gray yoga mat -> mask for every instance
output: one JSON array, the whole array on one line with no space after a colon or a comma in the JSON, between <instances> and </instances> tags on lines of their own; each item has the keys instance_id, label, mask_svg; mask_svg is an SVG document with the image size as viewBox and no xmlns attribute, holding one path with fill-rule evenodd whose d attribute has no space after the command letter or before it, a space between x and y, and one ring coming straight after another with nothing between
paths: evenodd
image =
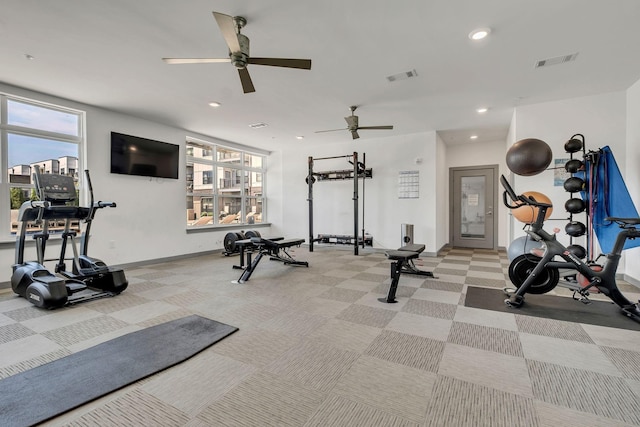
<instances>
[{"instance_id":1,"label":"gray yoga mat","mask_svg":"<svg viewBox=\"0 0 640 427\"><path fill-rule=\"evenodd\" d=\"M146 377L184 361L236 331L238 328L195 315L192 315L125 335L7 378L0 381L0 426L28 426L47 420Z\"/></svg>"}]
</instances>

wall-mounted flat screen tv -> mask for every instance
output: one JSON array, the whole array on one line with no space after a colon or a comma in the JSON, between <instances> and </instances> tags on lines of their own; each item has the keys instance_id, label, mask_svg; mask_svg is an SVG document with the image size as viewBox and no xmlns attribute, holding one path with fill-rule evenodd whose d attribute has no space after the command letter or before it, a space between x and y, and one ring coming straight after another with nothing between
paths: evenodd
<instances>
[{"instance_id":1,"label":"wall-mounted flat screen tv","mask_svg":"<svg viewBox=\"0 0 640 427\"><path fill-rule=\"evenodd\" d=\"M177 145L153 140L119 133L115 132L111 132L111 173L123 174L164 178L178 179L179 159L179 146Z\"/></svg>"}]
</instances>

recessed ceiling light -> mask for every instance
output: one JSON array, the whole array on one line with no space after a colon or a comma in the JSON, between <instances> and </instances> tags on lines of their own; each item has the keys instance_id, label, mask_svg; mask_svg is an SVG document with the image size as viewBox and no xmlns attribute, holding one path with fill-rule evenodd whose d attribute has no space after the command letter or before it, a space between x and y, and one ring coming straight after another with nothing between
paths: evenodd
<instances>
[{"instance_id":1,"label":"recessed ceiling light","mask_svg":"<svg viewBox=\"0 0 640 427\"><path fill-rule=\"evenodd\" d=\"M222 105L218 102L212 101L214 102L210 102L208 105L212 107L216 108L221 106Z\"/></svg>"},{"instance_id":2,"label":"recessed ceiling light","mask_svg":"<svg viewBox=\"0 0 640 427\"><path fill-rule=\"evenodd\" d=\"M29 54L24 54L24 56L27 60L31 60L35 59L34 56L33 56Z\"/></svg>"},{"instance_id":3,"label":"recessed ceiling light","mask_svg":"<svg viewBox=\"0 0 640 427\"><path fill-rule=\"evenodd\" d=\"M477 29L476 29L470 33L469 34L469 38L472 40L480 40L485 38L491 33L491 29L489 28L479 28Z\"/></svg>"},{"instance_id":4,"label":"recessed ceiling light","mask_svg":"<svg viewBox=\"0 0 640 427\"><path fill-rule=\"evenodd\" d=\"M296 139L300 140L304 139L304 136L296 136Z\"/></svg>"},{"instance_id":5,"label":"recessed ceiling light","mask_svg":"<svg viewBox=\"0 0 640 427\"><path fill-rule=\"evenodd\" d=\"M472 135L471 134L470 139L474 140L478 138L478 136L476 135Z\"/></svg>"},{"instance_id":6,"label":"recessed ceiling light","mask_svg":"<svg viewBox=\"0 0 640 427\"><path fill-rule=\"evenodd\" d=\"M488 109L487 107L481 107L476 109L477 113L481 113L479 114L485 113L489 110Z\"/></svg>"}]
</instances>

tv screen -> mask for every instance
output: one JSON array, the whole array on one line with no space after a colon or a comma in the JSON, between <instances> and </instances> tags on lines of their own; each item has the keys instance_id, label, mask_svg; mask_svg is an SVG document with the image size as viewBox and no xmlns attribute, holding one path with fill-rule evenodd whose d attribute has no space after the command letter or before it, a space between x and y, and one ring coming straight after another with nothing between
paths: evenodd
<instances>
[{"instance_id":1,"label":"tv screen","mask_svg":"<svg viewBox=\"0 0 640 427\"><path fill-rule=\"evenodd\" d=\"M167 143L134 136L111 132L111 173L164 178L178 179L179 159L179 146L174 144Z\"/></svg>"}]
</instances>

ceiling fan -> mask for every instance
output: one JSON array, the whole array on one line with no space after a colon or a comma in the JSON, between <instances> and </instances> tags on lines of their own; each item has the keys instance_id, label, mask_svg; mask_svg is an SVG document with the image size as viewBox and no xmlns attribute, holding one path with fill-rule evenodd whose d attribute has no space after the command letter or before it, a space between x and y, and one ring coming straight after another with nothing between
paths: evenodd
<instances>
[{"instance_id":1,"label":"ceiling fan","mask_svg":"<svg viewBox=\"0 0 640 427\"><path fill-rule=\"evenodd\" d=\"M329 130L317 131L314 133L330 132L344 130L349 130L352 135L352 139L358 139L359 137L358 130L389 130L393 129L393 125L377 126L359 126L359 121L358 116L355 116L354 113L358 106L350 106L351 115L346 117L345 117L348 127L346 128Z\"/></svg>"},{"instance_id":2,"label":"ceiling fan","mask_svg":"<svg viewBox=\"0 0 640 427\"><path fill-rule=\"evenodd\" d=\"M229 58L161 58L168 64L183 64L206 63L231 62L238 70L244 93L256 92L246 65L250 64L272 66L302 69L311 69L311 59L305 59L274 58L256 57L250 57L249 50L249 38L244 35L240 32L247 22L245 18L240 16L233 17L222 13L212 12L229 48Z\"/></svg>"}]
</instances>

